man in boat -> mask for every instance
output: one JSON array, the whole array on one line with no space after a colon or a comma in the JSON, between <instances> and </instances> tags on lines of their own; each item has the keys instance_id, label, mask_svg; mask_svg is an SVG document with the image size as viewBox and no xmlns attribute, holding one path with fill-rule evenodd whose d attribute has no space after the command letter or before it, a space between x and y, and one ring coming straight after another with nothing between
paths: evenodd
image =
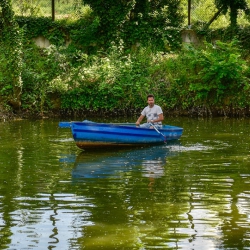
<instances>
[{"instance_id":1,"label":"man in boat","mask_svg":"<svg viewBox=\"0 0 250 250\"><path fill-rule=\"evenodd\" d=\"M154 95L150 94L147 96L147 100L148 106L143 109L140 116L136 122L136 126L140 126L142 128L153 128L151 124L152 124L157 128L162 128L162 122L164 119L163 112L160 106L159 106L155 104ZM147 119L147 123L140 125L141 122L144 118L145 116Z\"/></svg>"}]
</instances>

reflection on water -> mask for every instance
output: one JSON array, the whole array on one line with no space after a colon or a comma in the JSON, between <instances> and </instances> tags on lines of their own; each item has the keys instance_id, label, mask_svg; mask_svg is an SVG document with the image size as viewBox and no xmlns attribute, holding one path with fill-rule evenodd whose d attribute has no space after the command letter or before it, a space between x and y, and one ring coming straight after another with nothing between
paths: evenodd
<instances>
[{"instance_id":1,"label":"reflection on water","mask_svg":"<svg viewBox=\"0 0 250 250\"><path fill-rule=\"evenodd\" d=\"M145 148L79 151L74 143L70 131L57 129L58 121L19 121L11 123L0 123L0 249L110 249L244 249L250 249L250 181L249 162L250 156L249 145L250 141L249 134L250 120L200 120L178 119L173 124L184 128L185 132L179 143Z\"/></svg>"},{"instance_id":2,"label":"reflection on water","mask_svg":"<svg viewBox=\"0 0 250 250\"><path fill-rule=\"evenodd\" d=\"M132 149L120 149L109 151L111 150L104 150L84 151L78 154L75 160L75 165L71 175L75 178L107 178L112 176L112 178L119 178L121 173L132 171L138 171L142 173L142 176L146 176L150 177L155 178L161 177L164 173L164 167L166 164L166 158L169 156L174 155L174 153L169 151L169 146L153 146L155 147ZM61 161L69 161L73 159L73 156L68 156L65 158ZM176 144L175 147L181 147Z\"/></svg>"},{"instance_id":3,"label":"reflection on water","mask_svg":"<svg viewBox=\"0 0 250 250\"><path fill-rule=\"evenodd\" d=\"M92 224L88 220L90 216L89 212L82 209L84 207L92 206L91 201L86 198L77 196L70 194L50 194L39 193L34 197L20 197L13 200L17 205L17 209L11 213L9 218L12 222L11 229L9 232L12 247L7 249L31 249L35 248L44 249L46 245L49 249L56 246L61 249L67 249L65 248L69 243L70 237L76 238L82 236L78 229L83 226L88 226ZM8 231L2 230L2 234ZM2 248L4 245L2 240L2 242Z\"/></svg>"},{"instance_id":4,"label":"reflection on water","mask_svg":"<svg viewBox=\"0 0 250 250\"><path fill-rule=\"evenodd\" d=\"M165 146L161 146L147 147L135 149L118 149L114 151L106 150L90 150L82 152L76 157L74 167L72 171L72 176L74 181L78 181L84 179L84 181L89 178L105 178L120 179L122 182L125 172L127 176L131 172L138 174L142 177L147 177L149 181L148 187L151 192L153 191L153 186L156 178L161 178L164 174L164 166L166 165L167 157L174 155L174 151L169 151L169 147L175 148L179 148L180 144L177 142ZM62 159L63 162L70 162L74 157L72 155Z\"/></svg>"}]
</instances>

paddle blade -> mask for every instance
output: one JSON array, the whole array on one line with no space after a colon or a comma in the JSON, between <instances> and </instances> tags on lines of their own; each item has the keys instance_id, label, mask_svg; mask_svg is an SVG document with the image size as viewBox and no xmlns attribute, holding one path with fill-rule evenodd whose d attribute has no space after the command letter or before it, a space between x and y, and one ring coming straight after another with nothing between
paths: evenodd
<instances>
[{"instance_id":1,"label":"paddle blade","mask_svg":"<svg viewBox=\"0 0 250 250\"><path fill-rule=\"evenodd\" d=\"M71 122L59 122L59 128L70 128L71 126Z\"/></svg>"},{"instance_id":2,"label":"paddle blade","mask_svg":"<svg viewBox=\"0 0 250 250\"><path fill-rule=\"evenodd\" d=\"M163 140L164 140L164 143L166 143L167 139L165 135L160 132L155 126L153 123L150 123L151 126L155 129L157 133L161 135Z\"/></svg>"}]
</instances>

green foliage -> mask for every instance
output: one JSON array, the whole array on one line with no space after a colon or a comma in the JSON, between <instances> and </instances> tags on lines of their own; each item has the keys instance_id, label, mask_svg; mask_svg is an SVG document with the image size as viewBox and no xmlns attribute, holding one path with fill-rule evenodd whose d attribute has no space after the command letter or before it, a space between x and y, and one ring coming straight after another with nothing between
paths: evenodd
<instances>
[{"instance_id":1,"label":"green foliage","mask_svg":"<svg viewBox=\"0 0 250 250\"><path fill-rule=\"evenodd\" d=\"M129 49L133 46L140 44L144 46L151 44L157 45L159 50L167 50L178 47L180 43L180 39L178 33L178 29L181 25L182 21L182 17L179 6L181 2L179 0L163 1L154 1L132 0L128 1L114 0L101 1L97 0L86 0L85 2L90 5L94 13L100 20L98 29L99 33L99 43L105 48L109 47L113 41L118 43L120 39L122 39L126 48Z\"/></svg>"},{"instance_id":2,"label":"green foliage","mask_svg":"<svg viewBox=\"0 0 250 250\"><path fill-rule=\"evenodd\" d=\"M63 21L52 22L51 18L43 17L17 17L16 19L20 27L22 27L25 31L26 38L30 40L37 37L42 36L46 38L50 41L50 43L57 45L61 45L65 43L67 38L69 35L70 25L67 24L65 20Z\"/></svg>"},{"instance_id":3,"label":"green foliage","mask_svg":"<svg viewBox=\"0 0 250 250\"><path fill-rule=\"evenodd\" d=\"M51 88L58 91L61 90L62 94L62 107L66 109L91 109L95 110L102 109L113 110L117 108L124 109L139 107L142 103L148 90L147 68L150 61L145 60L145 56L148 60L147 54L143 57L131 58L131 56L124 56L122 53L122 43L119 48L113 45L108 55L88 56L86 54L78 55L81 60L82 64L70 71L60 75L51 82ZM128 101L124 102L125 98Z\"/></svg>"},{"instance_id":4,"label":"green foliage","mask_svg":"<svg viewBox=\"0 0 250 250\"><path fill-rule=\"evenodd\" d=\"M214 44L206 43L203 47L197 48L188 46L181 49L179 27L182 19L178 0L164 1L127 1L105 2L106 9L100 9L101 1L88 1L94 9L86 5L79 11L77 19L60 20L53 22L50 18L32 17L19 17L15 19L2 19L1 29L2 35L0 50L0 95L7 100L19 86L22 109L43 113L54 107L50 96L55 95L60 98L60 108L74 110L103 110L112 111L120 109L129 110L141 109L146 104L146 95L153 92L157 98L157 103L165 109L190 109L194 107L201 106L220 108L225 106L244 107L249 104L249 82L250 72L247 61L242 60L242 54L247 58L248 40L248 32L239 29L236 34L228 29L220 34L222 42L218 41ZM39 36L45 36L52 45L44 49L38 48L31 40ZM233 34L241 38L241 44L247 48L243 51L239 49L239 44L234 41L229 42ZM5 16L13 17L13 13L5 12ZM212 42L216 36L211 32L210 37Z\"/></svg>"},{"instance_id":5,"label":"green foliage","mask_svg":"<svg viewBox=\"0 0 250 250\"><path fill-rule=\"evenodd\" d=\"M226 14L229 10L230 12L230 16L231 28L235 28L237 25L237 19L239 10L241 10L245 11L246 14L250 14L249 13L248 5L246 0L229 0L231 1L225 0L215 0L215 3L218 9L222 9L223 14Z\"/></svg>"},{"instance_id":6,"label":"green foliage","mask_svg":"<svg viewBox=\"0 0 250 250\"><path fill-rule=\"evenodd\" d=\"M12 93L10 98L12 103L15 103L15 107L18 109L21 105L20 101L22 89L22 71L23 65L22 56L23 50L22 52L23 40L23 30L19 28L19 27L15 19L10 0L3 0L0 2L1 14L0 18L1 22L1 28L2 26L1 32L2 38L1 36L0 46L3 48L2 53L2 59L5 64L6 62L5 73L6 80L8 77L8 83L2 87L3 89L10 90L10 84L12 87Z\"/></svg>"},{"instance_id":7,"label":"green foliage","mask_svg":"<svg viewBox=\"0 0 250 250\"><path fill-rule=\"evenodd\" d=\"M228 105L239 106L238 100L240 96L245 95L249 96L249 82L246 77L246 73L248 69L246 62L241 57L240 51L237 47L237 42L225 43L217 41L215 45L206 43L204 48L200 48L196 49L190 46L184 50L178 59L177 66L185 65L180 74L177 75L176 84L179 95L184 97L183 94L190 97L186 106L197 106L201 105L222 107Z\"/></svg>"},{"instance_id":8,"label":"green foliage","mask_svg":"<svg viewBox=\"0 0 250 250\"><path fill-rule=\"evenodd\" d=\"M128 111L143 108L148 93L154 93L157 98L157 103L161 105L164 110L171 109L190 109L197 106L222 107L229 105L236 107L243 107L249 104L249 83L247 79L250 75L250 70L245 61L241 60L241 53L236 42L228 43L218 42L214 45L207 43L205 47L197 48L190 46L185 47L177 54L167 54L160 52L154 53L155 49L143 47L130 54L124 53L124 45L122 39L117 47L114 42L106 53L100 52L95 55L90 55L72 46L66 47L53 45L46 49L41 49L28 43L24 44L23 70L22 75L23 83L22 108L42 113L53 108L50 97L53 93L60 97L60 108L67 110L102 110L113 111L119 109ZM12 86L9 81L5 81L4 88L1 93L11 91ZM0 63L0 67L4 70L4 64ZM0 79L6 79L4 74ZM0 62L5 60L4 56Z\"/></svg>"},{"instance_id":9,"label":"green foliage","mask_svg":"<svg viewBox=\"0 0 250 250\"><path fill-rule=\"evenodd\" d=\"M24 59L25 65L23 72L23 89L24 93L22 96L23 105L21 106L25 109L31 110L42 113L47 110L51 107L49 96L52 91L50 86L50 82L60 74L64 73L69 71L75 58L71 58L71 54L68 55L65 47L57 47L53 45L47 48L42 50L36 47L35 45L31 46L26 44L27 47L25 47L26 51Z\"/></svg>"},{"instance_id":10,"label":"green foliage","mask_svg":"<svg viewBox=\"0 0 250 250\"><path fill-rule=\"evenodd\" d=\"M77 19L72 18L61 20L52 21L50 17L39 17L31 16L27 17L21 16L17 17L18 24L25 29L27 38L32 39L39 36L46 37L53 45L62 45L69 41L76 47L89 53L93 53L100 49L105 50L110 47L114 40L117 44L122 39L124 43L124 47L129 51L135 48L139 44L144 47L153 44L157 50L167 51L172 50L180 47L181 39L180 41L179 31L183 18L180 11L179 0L163 1L159 2L155 1L150 2L146 5L134 0L125 2L120 0L116 1L86 1L92 8L86 5L79 11Z\"/></svg>"},{"instance_id":11,"label":"green foliage","mask_svg":"<svg viewBox=\"0 0 250 250\"><path fill-rule=\"evenodd\" d=\"M47 38L51 44L58 46L64 45L70 42L74 46L84 49L89 50L98 39L96 30L96 26L98 26L98 20L94 15L93 17L92 11L89 6L83 5L83 7L76 11L77 19L75 15L71 18L52 21L51 17L21 16L16 17L16 19L20 27L21 27L25 30L25 34L27 39L31 40L40 36Z\"/></svg>"},{"instance_id":12,"label":"green foliage","mask_svg":"<svg viewBox=\"0 0 250 250\"><path fill-rule=\"evenodd\" d=\"M80 19L76 21L76 22L70 31L70 38L76 47L83 50L88 52L92 52L96 50L98 47L98 43L100 46L100 41L96 38L98 38L98 31L100 23L100 22L99 18L92 15L93 16L89 16L89 18L85 19Z\"/></svg>"},{"instance_id":13,"label":"green foliage","mask_svg":"<svg viewBox=\"0 0 250 250\"><path fill-rule=\"evenodd\" d=\"M247 97L243 102L242 96L249 96L249 83L246 77L249 71L245 61L241 59L241 55L236 42L228 43L229 44L218 41L216 45L208 44L203 48L196 48L189 46L181 51L179 55L165 55L161 53L154 53L150 50L142 49L133 54L126 56L120 52L123 50L121 43L120 47L113 46L107 55L98 55L94 57L82 56L85 60L82 65L67 73L59 75L58 78L53 80L51 84L52 88L59 90L63 93L62 104L63 108L68 109L105 109L112 110L118 107L123 109L138 108L144 105L146 94L152 92L157 96L157 100L165 109L178 107L184 109L202 105L209 107L222 107L226 105L240 106L248 104Z\"/></svg>"},{"instance_id":14,"label":"green foliage","mask_svg":"<svg viewBox=\"0 0 250 250\"><path fill-rule=\"evenodd\" d=\"M87 17L83 19L79 19L71 21L63 20L52 21L51 18L45 17L16 17L17 21L20 27L22 27L25 31L26 38L30 40L42 36L49 40L50 43L57 46L65 45L65 44L70 42L72 46L77 47L80 49L87 51L92 52L94 47L98 44L98 36L97 29L99 25L99 20L94 16L90 13Z\"/></svg>"}]
</instances>

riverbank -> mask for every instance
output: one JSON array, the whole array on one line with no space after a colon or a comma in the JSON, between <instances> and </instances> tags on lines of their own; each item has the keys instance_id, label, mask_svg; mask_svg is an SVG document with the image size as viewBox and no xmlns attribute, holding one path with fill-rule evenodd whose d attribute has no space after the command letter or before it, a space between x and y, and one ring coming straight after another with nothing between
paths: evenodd
<instances>
[{"instance_id":1,"label":"riverbank","mask_svg":"<svg viewBox=\"0 0 250 250\"><path fill-rule=\"evenodd\" d=\"M104 110L59 110L53 110L40 113L28 110L13 111L9 109L7 109L0 105L0 122L15 120L26 119L40 119L55 118L72 119L81 117L83 119L90 117L106 118L113 117L135 117L139 116L141 111L140 109L128 110L121 110L117 109L112 111L103 109ZM199 107L195 107L186 110L178 109L172 109L164 110L164 117L188 117L192 118L199 117L237 117L250 117L250 108L246 107L241 109L237 109L226 107L220 109L216 108Z\"/></svg>"}]
</instances>

